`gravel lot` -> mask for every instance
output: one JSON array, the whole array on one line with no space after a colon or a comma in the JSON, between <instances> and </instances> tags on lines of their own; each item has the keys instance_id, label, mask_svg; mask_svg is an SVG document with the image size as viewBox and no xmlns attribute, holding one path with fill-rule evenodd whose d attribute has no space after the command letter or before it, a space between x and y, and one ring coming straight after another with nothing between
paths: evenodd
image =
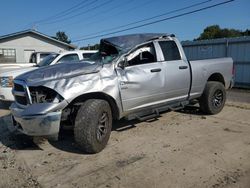
<instances>
[{"instance_id":1,"label":"gravel lot","mask_svg":"<svg viewBox=\"0 0 250 188\"><path fill-rule=\"evenodd\" d=\"M246 90L232 90L229 94L227 103L222 112L214 116L204 116L194 107L178 112L165 112L158 119L149 122L127 121L120 121L116 123L107 148L97 155L89 155L81 153L76 149L70 131L63 134L64 139L58 142L50 142L40 138L32 139L22 135L11 135L6 127L9 122L10 124L7 105L0 107L0 187L99 187L141 187L145 188L160 187L211 187L250 188L250 92Z\"/></svg>"}]
</instances>

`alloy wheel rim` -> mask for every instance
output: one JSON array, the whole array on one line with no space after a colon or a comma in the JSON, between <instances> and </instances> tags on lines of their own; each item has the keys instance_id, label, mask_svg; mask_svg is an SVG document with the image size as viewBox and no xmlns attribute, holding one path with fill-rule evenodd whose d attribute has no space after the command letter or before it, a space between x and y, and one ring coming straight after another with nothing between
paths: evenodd
<instances>
[{"instance_id":1,"label":"alloy wheel rim","mask_svg":"<svg viewBox=\"0 0 250 188\"><path fill-rule=\"evenodd\" d=\"M214 107L219 108L221 107L223 102L223 96L224 98L223 93L221 90L216 90L213 96L212 102Z\"/></svg>"},{"instance_id":2,"label":"alloy wheel rim","mask_svg":"<svg viewBox=\"0 0 250 188\"><path fill-rule=\"evenodd\" d=\"M108 123L108 114L105 112L103 112L99 119L98 123L97 134L97 139L98 141L102 141L105 137L107 133Z\"/></svg>"}]
</instances>

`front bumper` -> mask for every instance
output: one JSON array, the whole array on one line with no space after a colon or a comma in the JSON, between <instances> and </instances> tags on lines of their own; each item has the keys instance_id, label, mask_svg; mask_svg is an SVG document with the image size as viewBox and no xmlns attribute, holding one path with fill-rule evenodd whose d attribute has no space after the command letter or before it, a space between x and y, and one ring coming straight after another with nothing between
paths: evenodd
<instances>
[{"instance_id":1,"label":"front bumper","mask_svg":"<svg viewBox=\"0 0 250 188\"><path fill-rule=\"evenodd\" d=\"M12 116L13 122L10 129L13 130L17 130L27 135L32 136L50 136L55 135L59 133L61 116L61 111L50 112L50 113L38 115L23 115L23 113L24 109L19 108L15 103L13 103L10 108Z\"/></svg>"}]
</instances>

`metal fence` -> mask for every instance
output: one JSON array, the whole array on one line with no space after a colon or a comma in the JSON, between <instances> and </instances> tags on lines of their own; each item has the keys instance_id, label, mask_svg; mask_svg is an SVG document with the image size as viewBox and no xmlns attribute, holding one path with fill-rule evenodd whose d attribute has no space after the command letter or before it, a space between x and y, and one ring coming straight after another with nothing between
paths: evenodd
<instances>
[{"instance_id":1,"label":"metal fence","mask_svg":"<svg viewBox=\"0 0 250 188\"><path fill-rule=\"evenodd\" d=\"M190 60L196 60L212 58L228 57L232 57L234 62L235 72L235 87L250 88L250 37L238 37L236 38L228 38L208 40L196 41L183 41L182 44L187 57Z\"/></svg>"}]
</instances>

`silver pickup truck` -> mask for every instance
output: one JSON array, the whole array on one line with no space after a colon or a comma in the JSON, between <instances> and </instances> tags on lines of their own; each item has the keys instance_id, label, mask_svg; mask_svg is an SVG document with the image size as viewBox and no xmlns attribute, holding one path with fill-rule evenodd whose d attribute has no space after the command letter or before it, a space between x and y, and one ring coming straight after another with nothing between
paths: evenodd
<instances>
[{"instance_id":1,"label":"silver pickup truck","mask_svg":"<svg viewBox=\"0 0 250 188\"><path fill-rule=\"evenodd\" d=\"M157 116L163 111L180 109L189 104L199 103L201 111L207 114L215 114L220 112L225 104L226 96L225 90L233 86L233 62L231 58L212 59L208 60L188 61L179 42L174 35L160 34L134 34L101 39L99 52L92 56L90 61L72 64L65 63L42 68L18 76L14 81L13 94L16 100L10 107L13 118L13 126L25 134L33 136L47 136L56 139L60 129L67 126L73 128L75 141L79 148L89 153L98 153L106 146L110 136L113 120L118 120L122 118L143 120Z\"/></svg>"}]
</instances>

